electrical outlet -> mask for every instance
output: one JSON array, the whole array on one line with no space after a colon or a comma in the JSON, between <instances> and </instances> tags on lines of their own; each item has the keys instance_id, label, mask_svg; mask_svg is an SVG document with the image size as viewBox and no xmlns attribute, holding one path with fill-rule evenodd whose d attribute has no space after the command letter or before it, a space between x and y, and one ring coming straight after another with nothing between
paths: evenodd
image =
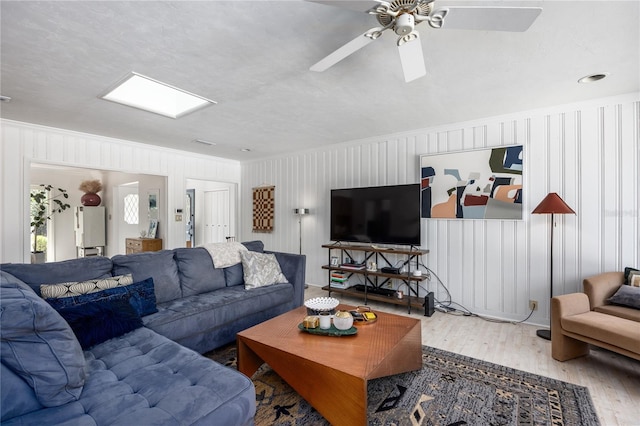
<instances>
[{"instance_id":1,"label":"electrical outlet","mask_svg":"<svg viewBox=\"0 0 640 426\"><path fill-rule=\"evenodd\" d=\"M534 311L538 309L538 301L534 300L530 300L529 303L529 309Z\"/></svg>"}]
</instances>

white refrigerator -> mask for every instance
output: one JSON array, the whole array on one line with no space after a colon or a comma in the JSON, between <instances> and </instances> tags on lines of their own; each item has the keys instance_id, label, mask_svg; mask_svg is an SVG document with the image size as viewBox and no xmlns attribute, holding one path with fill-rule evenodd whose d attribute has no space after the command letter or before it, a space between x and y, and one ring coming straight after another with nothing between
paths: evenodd
<instances>
[{"instance_id":1,"label":"white refrigerator","mask_svg":"<svg viewBox=\"0 0 640 426\"><path fill-rule=\"evenodd\" d=\"M104 206L88 207L90 206L77 206L75 212L75 234L78 257L85 257L90 256L103 255L104 247L106 244L106 210Z\"/></svg>"}]
</instances>

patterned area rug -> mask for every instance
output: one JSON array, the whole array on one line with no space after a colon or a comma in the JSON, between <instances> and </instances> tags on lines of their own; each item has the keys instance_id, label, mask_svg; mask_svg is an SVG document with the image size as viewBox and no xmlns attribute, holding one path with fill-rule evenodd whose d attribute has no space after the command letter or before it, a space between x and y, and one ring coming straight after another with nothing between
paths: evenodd
<instances>
[{"instance_id":1,"label":"patterned area rug","mask_svg":"<svg viewBox=\"0 0 640 426\"><path fill-rule=\"evenodd\" d=\"M368 385L368 425L447 425L451 426L472 425L600 425L587 388L437 349L423 346L423 368L419 371L402 374L370 381ZM328 425L327 421L265 364L252 377L257 393L257 413L255 419L256 425ZM236 368L236 352L234 344L206 354L209 358L231 367Z\"/></svg>"}]
</instances>

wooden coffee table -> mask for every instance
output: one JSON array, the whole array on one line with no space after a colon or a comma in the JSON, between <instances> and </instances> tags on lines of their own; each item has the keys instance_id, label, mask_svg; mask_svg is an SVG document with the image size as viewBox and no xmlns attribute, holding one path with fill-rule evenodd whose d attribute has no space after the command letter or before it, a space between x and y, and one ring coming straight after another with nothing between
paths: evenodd
<instances>
[{"instance_id":1,"label":"wooden coffee table","mask_svg":"<svg viewBox=\"0 0 640 426\"><path fill-rule=\"evenodd\" d=\"M379 312L376 323L359 325L357 335L339 337L315 335L299 330L298 326L306 315L306 307L300 307L237 334L238 370L250 378L263 363L267 363L272 369L333 425L367 425L367 380L415 370L422 368L421 329L420 321L413 318ZM338 310L354 310L352 306L338 305Z\"/></svg>"}]
</instances>

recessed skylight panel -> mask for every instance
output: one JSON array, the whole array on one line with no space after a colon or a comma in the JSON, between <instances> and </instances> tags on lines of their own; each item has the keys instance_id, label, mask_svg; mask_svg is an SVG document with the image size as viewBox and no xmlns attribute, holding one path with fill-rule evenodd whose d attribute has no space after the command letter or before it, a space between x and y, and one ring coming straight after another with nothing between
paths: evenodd
<instances>
[{"instance_id":1,"label":"recessed skylight panel","mask_svg":"<svg viewBox=\"0 0 640 426\"><path fill-rule=\"evenodd\" d=\"M175 119L216 102L139 74L133 73L101 98L158 114Z\"/></svg>"}]
</instances>

